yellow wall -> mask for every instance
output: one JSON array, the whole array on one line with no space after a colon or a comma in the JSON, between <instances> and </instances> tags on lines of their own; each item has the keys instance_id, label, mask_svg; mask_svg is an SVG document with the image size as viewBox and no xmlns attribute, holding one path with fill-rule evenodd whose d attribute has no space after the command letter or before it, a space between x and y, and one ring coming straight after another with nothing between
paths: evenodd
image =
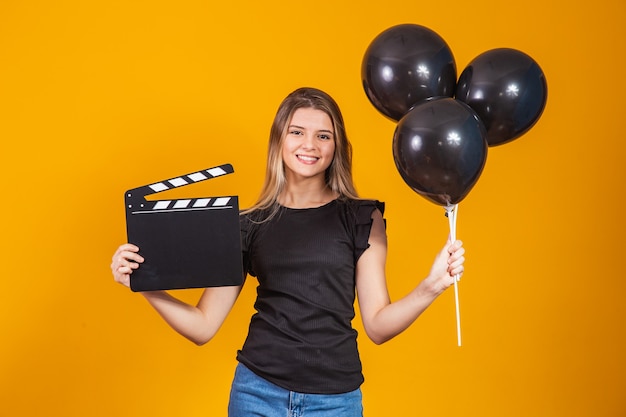
<instances>
[{"instance_id":1,"label":"yellow wall","mask_svg":"<svg viewBox=\"0 0 626 417\"><path fill-rule=\"evenodd\" d=\"M623 131L625 7L624 0L577 2L534 0L511 2L490 0L431 2L409 0L284 2L243 0L238 2L182 1L6 1L0 3L0 175L2 182L0 323L0 416L224 416L236 349L244 339L255 291L251 281L216 339L200 349L169 330L141 297L113 283L109 268L111 254L125 239L123 190L225 162L233 163L237 174L184 189L184 196L239 194L242 207L252 203L261 184L268 126L281 98L300 85L316 86L330 92L342 106L355 151L355 175L360 194L386 201L390 244L388 285L394 299L404 294L426 274L435 252L447 237L448 225L441 208L419 197L404 184L395 169L390 147L394 124L373 109L361 87L360 66L364 50L378 33L398 23L417 23L433 29L447 41L455 55L459 72L479 53L501 46L525 51L539 62L548 80L549 98L543 117L529 133L508 144L490 149L487 165L477 185L459 207L458 234L468 249L467 271L460 285L463 347L456 347L453 292L445 293L410 330L380 347L361 337L366 416L626 416L626 358L624 251L625 140ZM200 293L193 289L178 294L191 302Z\"/></svg>"}]
</instances>

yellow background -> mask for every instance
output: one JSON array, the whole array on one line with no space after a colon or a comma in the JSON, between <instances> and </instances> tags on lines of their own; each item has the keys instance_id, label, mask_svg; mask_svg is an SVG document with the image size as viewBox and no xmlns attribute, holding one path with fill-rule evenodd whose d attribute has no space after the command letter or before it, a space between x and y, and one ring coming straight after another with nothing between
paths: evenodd
<instances>
[{"instance_id":1,"label":"yellow background","mask_svg":"<svg viewBox=\"0 0 626 417\"><path fill-rule=\"evenodd\" d=\"M459 72L478 54L496 47L517 48L535 58L548 80L549 99L542 118L530 132L509 144L491 148L481 179L459 208L458 235L466 243L468 258L460 290L463 347L456 347L453 292L446 293L407 331L382 347L360 338L366 381L363 387L366 416L626 416L624 221L624 52L626 7L623 0L577 2L534 0L511 2L490 0L431 2L409 0L284 2L276 1L17 1L0 2L0 91L1 269L0 416L224 416L236 350L243 343L255 293L252 279L216 339L199 349L170 330L139 296L114 283L109 268L111 254L125 239L123 192L129 188L228 162L233 164L237 174L178 190L183 197L239 194L242 208L253 202L261 185L270 122L281 99L297 86L314 86L326 90L340 102L355 150L355 178L361 195L386 201L390 247L388 271L390 292L395 299L408 292L426 273L449 228L442 208L422 199L404 184L395 170L390 146L395 125L377 112L367 99L361 85L360 66L365 49L377 34L398 23L417 23L433 29L451 45ZM188 301L196 300L199 290L177 292Z\"/></svg>"}]
</instances>

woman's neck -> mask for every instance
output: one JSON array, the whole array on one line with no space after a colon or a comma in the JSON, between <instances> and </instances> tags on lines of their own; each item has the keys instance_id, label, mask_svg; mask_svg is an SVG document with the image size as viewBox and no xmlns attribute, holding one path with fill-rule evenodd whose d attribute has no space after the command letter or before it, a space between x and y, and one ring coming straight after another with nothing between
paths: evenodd
<instances>
[{"instance_id":1,"label":"woman's neck","mask_svg":"<svg viewBox=\"0 0 626 417\"><path fill-rule=\"evenodd\" d=\"M278 198L278 201L282 206L290 208L313 208L322 206L337 198L338 194L330 189L327 185L311 184L307 185L303 184L299 184L298 186L290 186L288 183L286 187L281 193Z\"/></svg>"}]
</instances>

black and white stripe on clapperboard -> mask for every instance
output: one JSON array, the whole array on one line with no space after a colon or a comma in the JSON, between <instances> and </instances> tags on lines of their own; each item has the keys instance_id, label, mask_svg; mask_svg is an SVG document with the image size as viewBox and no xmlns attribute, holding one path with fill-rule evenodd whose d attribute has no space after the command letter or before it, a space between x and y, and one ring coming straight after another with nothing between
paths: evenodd
<instances>
[{"instance_id":1,"label":"black and white stripe on clapperboard","mask_svg":"<svg viewBox=\"0 0 626 417\"><path fill-rule=\"evenodd\" d=\"M128 242L137 245L145 261L131 276L131 290L143 291L239 285L243 282L241 251L238 196L201 197L172 200L147 200L145 196L234 173L233 165L225 164L125 191L125 202L127 233Z\"/></svg>"}]
</instances>

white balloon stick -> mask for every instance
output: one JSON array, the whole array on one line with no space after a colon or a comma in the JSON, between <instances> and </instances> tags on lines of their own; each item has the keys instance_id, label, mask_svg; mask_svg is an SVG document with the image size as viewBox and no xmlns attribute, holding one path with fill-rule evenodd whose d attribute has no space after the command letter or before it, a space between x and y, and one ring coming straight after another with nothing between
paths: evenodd
<instances>
[{"instance_id":1,"label":"white balloon stick","mask_svg":"<svg viewBox=\"0 0 626 417\"><path fill-rule=\"evenodd\" d=\"M450 239L453 243L456 239L456 225L458 210L458 204L453 205L446 206L446 216L448 217L450 230ZM457 273L454 278L454 286L455 302L456 316L457 342L458 346L462 346L461 339L460 314L459 304L458 283L460 277Z\"/></svg>"}]
</instances>

